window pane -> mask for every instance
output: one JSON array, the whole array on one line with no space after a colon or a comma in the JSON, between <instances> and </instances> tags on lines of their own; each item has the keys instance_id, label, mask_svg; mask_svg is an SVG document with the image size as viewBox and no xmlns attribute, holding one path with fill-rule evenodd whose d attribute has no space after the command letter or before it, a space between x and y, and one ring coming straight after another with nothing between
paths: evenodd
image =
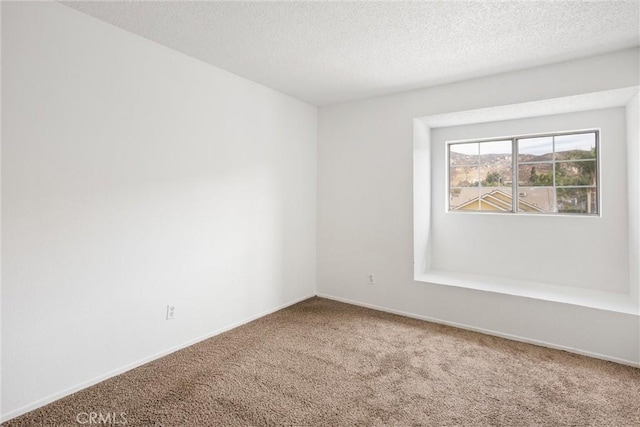
<instances>
[{"instance_id":1,"label":"window pane","mask_svg":"<svg viewBox=\"0 0 640 427\"><path fill-rule=\"evenodd\" d=\"M555 144L556 160L589 159L596 159L596 142L595 133L588 133L586 134L578 134L558 136L555 137Z\"/></svg>"},{"instance_id":2,"label":"window pane","mask_svg":"<svg viewBox=\"0 0 640 427\"><path fill-rule=\"evenodd\" d=\"M479 210L479 189L476 187L468 187L464 188L450 188L450 210L471 210L475 211Z\"/></svg>"},{"instance_id":3,"label":"window pane","mask_svg":"<svg viewBox=\"0 0 640 427\"><path fill-rule=\"evenodd\" d=\"M449 144L450 154L450 165L477 165L479 162L479 143L462 143L458 144Z\"/></svg>"},{"instance_id":4,"label":"window pane","mask_svg":"<svg viewBox=\"0 0 640 427\"><path fill-rule=\"evenodd\" d=\"M512 145L511 141L494 141L490 142L484 142L480 144L480 160L481 164L480 171L480 182L483 187L510 187L512 182Z\"/></svg>"},{"instance_id":5,"label":"window pane","mask_svg":"<svg viewBox=\"0 0 640 427\"><path fill-rule=\"evenodd\" d=\"M455 167L451 167L449 172L450 174L450 187L477 187L479 184L479 167L475 166L457 166Z\"/></svg>"},{"instance_id":6,"label":"window pane","mask_svg":"<svg viewBox=\"0 0 640 427\"><path fill-rule=\"evenodd\" d=\"M539 137L535 138L517 139L518 151L518 162L547 161L553 160L553 137Z\"/></svg>"},{"instance_id":7,"label":"window pane","mask_svg":"<svg viewBox=\"0 0 640 427\"><path fill-rule=\"evenodd\" d=\"M565 213L594 214L598 214L597 197L596 188L556 188L557 200L557 206L558 212Z\"/></svg>"},{"instance_id":8,"label":"window pane","mask_svg":"<svg viewBox=\"0 0 640 427\"><path fill-rule=\"evenodd\" d=\"M596 162L595 161L565 162L560 162L556 163L556 186L565 186L588 185L592 186L596 185Z\"/></svg>"},{"instance_id":9,"label":"window pane","mask_svg":"<svg viewBox=\"0 0 640 427\"><path fill-rule=\"evenodd\" d=\"M512 176L511 165L505 165L499 163L484 166L486 165L480 166L480 182L482 187L511 187L512 181Z\"/></svg>"},{"instance_id":10,"label":"window pane","mask_svg":"<svg viewBox=\"0 0 640 427\"><path fill-rule=\"evenodd\" d=\"M553 187L518 187L518 208L519 212L540 213L550 213L554 212L554 207L555 193Z\"/></svg>"},{"instance_id":11,"label":"window pane","mask_svg":"<svg viewBox=\"0 0 640 427\"><path fill-rule=\"evenodd\" d=\"M489 163L510 163L512 156L512 142L509 140L505 141L498 141L484 142L480 143L480 161L482 164Z\"/></svg>"},{"instance_id":12,"label":"window pane","mask_svg":"<svg viewBox=\"0 0 640 427\"><path fill-rule=\"evenodd\" d=\"M529 164L519 165L518 170L518 183L522 186L553 186L553 163L540 163L538 164Z\"/></svg>"}]
</instances>

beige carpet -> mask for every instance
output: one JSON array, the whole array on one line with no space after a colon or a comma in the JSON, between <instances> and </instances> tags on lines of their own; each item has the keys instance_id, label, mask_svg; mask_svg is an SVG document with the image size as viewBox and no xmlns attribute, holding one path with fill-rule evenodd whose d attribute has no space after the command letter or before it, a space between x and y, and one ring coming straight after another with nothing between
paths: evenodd
<instances>
[{"instance_id":1,"label":"beige carpet","mask_svg":"<svg viewBox=\"0 0 640 427\"><path fill-rule=\"evenodd\" d=\"M116 413L115 420L130 426L390 426L640 426L640 370L616 364L352 306L318 298L313 298L158 360L89 388L4 424L8 426L79 426L76 418L78 413ZM88 421L84 414L79 421Z\"/></svg>"}]
</instances>

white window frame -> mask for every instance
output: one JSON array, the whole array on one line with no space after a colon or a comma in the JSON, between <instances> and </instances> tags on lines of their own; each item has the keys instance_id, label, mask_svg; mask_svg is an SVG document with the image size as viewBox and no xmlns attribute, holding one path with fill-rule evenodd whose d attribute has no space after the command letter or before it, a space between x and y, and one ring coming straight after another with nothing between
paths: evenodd
<instances>
[{"instance_id":1,"label":"white window frame","mask_svg":"<svg viewBox=\"0 0 640 427\"><path fill-rule=\"evenodd\" d=\"M447 213L462 214L493 214L549 216L565 216L598 217L602 216L602 206L600 168L600 129L583 129L568 131L540 133L476 139L446 141L446 165L445 169L446 175L446 198L445 209ZM461 210L451 209L451 196L450 173L451 164L450 154L452 145L461 144L496 142L499 141L511 141L512 147L512 205L510 211L469 210ZM518 210L518 169L519 165L518 158L518 139L552 137L554 158L550 161L525 162L526 164L547 163L552 163L553 188L595 188L597 213L557 212L557 197L554 197L553 204L554 212L526 212ZM595 134L595 140L596 186L556 186L555 168L557 163L581 161L592 161L591 159L579 160L555 160L555 137L580 134Z\"/></svg>"}]
</instances>

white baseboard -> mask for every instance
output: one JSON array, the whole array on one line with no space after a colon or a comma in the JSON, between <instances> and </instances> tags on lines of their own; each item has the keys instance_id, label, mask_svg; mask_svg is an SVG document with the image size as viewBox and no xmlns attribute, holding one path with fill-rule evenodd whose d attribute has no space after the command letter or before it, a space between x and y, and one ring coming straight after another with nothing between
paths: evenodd
<instances>
[{"instance_id":1,"label":"white baseboard","mask_svg":"<svg viewBox=\"0 0 640 427\"><path fill-rule=\"evenodd\" d=\"M162 351L106 373L93 378L59 392L55 393L0 416L0 423L5 422L31 411L46 405L76 392L133 369L177 351L250 322L315 296L312 294L291 301L229 325L202 336L189 340L178 345Z\"/></svg>"},{"instance_id":2,"label":"white baseboard","mask_svg":"<svg viewBox=\"0 0 640 427\"><path fill-rule=\"evenodd\" d=\"M454 327L481 333L511 340L540 346L560 350L617 363L633 367L640 367L640 363L575 348L556 344L525 337L477 327L459 323L402 311L375 305L319 293L316 296L332 300L358 306L411 318Z\"/></svg>"}]
</instances>

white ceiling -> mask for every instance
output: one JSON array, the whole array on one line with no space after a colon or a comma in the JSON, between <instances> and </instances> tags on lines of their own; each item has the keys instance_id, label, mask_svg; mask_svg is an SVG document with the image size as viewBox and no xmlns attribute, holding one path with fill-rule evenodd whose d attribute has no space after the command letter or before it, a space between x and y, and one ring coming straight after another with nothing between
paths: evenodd
<instances>
[{"instance_id":1,"label":"white ceiling","mask_svg":"<svg viewBox=\"0 0 640 427\"><path fill-rule=\"evenodd\" d=\"M288 2L152 2L138 1L116 2L63 2L71 7L166 46L309 103L321 106L567 60L640 45L639 1L579 1L527 1L317 2L306 1Z\"/></svg>"}]
</instances>

